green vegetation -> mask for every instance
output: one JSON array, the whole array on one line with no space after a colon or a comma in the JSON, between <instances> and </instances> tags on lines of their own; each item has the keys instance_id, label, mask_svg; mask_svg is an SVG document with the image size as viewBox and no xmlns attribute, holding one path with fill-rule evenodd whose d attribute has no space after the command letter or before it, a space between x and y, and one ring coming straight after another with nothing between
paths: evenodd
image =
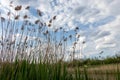
<instances>
[{"instance_id":1,"label":"green vegetation","mask_svg":"<svg viewBox=\"0 0 120 80\"><path fill-rule=\"evenodd\" d=\"M9 62L1 62L0 65L0 80L110 80L112 77L112 80L120 80L120 64L106 65L102 65L90 66L90 67L87 65L82 66L68 67L67 62L63 62L51 63L48 61L45 62L39 61L39 63L35 61L30 62L29 60L25 60L19 61L21 60L16 60L16 61L11 63Z\"/></svg>"},{"instance_id":2,"label":"green vegetation","mask_svg":"<svg viewBox=\"0 0 120 80\"><path fill-rule=\"evenodd\" d=\"M96 58L92 59L90 58L82 60L74 60L68 63L69 68L70 67L81 66L87 65L92 66L93 65L94 66L95 65L99 65L112 64L119 64L120 62L120 55L115 55L115 56L104 58L106 59L102 59L98 58L100 59Z\"/></svg>"},{"instance_id":3,"label":"green vegetation","mask_svg":"<svg viewBox=\"0 0 120 80\"><path fill-rule=\"evenodd\" d=\"M72 75L74 74L68 73L67 68L65 64L58 62L60 63L49 64L51 63L45 63L39 62L41 63L35 63L33 62L29 63L29 61L22 60L24 61L15 61L15 63L11 63L7 62L1 63L0 72L0 80L80 80L80 75L78 76L79 71L77 69L76 72L76 77L72 78L74 77Z\"/></svg>"},{"instance_id":4,"label":"green vegetation","mask_svg":"<svg viewBox=\"0 0 120 80\"><path fill-rule=\"evenodd\" d=\"M14 7L11 1L10 6L10 7L13 6L12 8L14 9L15 13L9 12L5 14L4 15L0 14L0 27L1 31L0 42L0 80L110 80L112 74L112 76L113 80L120 80L120 72L119 65L120 57L118 56L110 58L107 58L103 60L96 59L76 60L75 59L75 53L79 53L83 50L80 51L76 49L76 45L79 44L78 39L82 36L78 33L79 27L76 27L73 31L73 35L64 29L66 28L62 27L52 26L53 22L56 20L57 16L52 16L50 20L47 22L42 21L41 16L42 18L42 12L38 9L36 10L39 17L33 21L33 17L32 17L27 14L22 14L21 16L22 10L22 9L27 12L30 12L28 11L30 7L30 6L23 7L22 5L16 6ZM93 65L110 64L112 63L117 63L117 65L106 69L105 67L99 68L99 66L94 66L93 68ZM68 58L70 62L65 62L66 56L66 54ZM67 46L72 45L71 47L72 47L70 51L67 51L69 47ZM86 42L84 40L82 43L81 49ZM59 39L57 35L61 35L59 37ZM3 16L6 15L6 17ZM80 55L77 56L80 57Z\"/></svg>"}]
</instances>

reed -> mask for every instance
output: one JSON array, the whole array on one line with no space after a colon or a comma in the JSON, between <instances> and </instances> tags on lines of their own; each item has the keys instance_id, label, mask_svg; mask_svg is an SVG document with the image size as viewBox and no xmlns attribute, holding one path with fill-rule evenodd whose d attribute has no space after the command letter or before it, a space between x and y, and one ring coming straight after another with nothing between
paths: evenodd
<instances>
[{"instance_id":1,"label":"reed","mask_svg":"<svg viewBox=\"0 0 120 80\"><path fill-rule=\"evenodd\" d=\"M0 27L1 31L0 46L0 80L91 80L95 77L90 76L89 71L89 70L85 65L83 69L79 67L79 63L75 60L75 55L77 51L76 46L78 43L79 45L78 40L82 36L77 32L79 31L79 27L75 27L73 34L72 34L63 27L58 28L58 27L53 25L53 21L54 23L57 18L57 15L53 16L51 16L50 21L46 22L42 20L42 11L38 9L36 9L38 17L35 21L31 16L26 13L27 14L22 14L21 15L22 11L26 11L30 9L32 7L28 6L24 8L22 5L18 5L14 7L14 2L10 2L10 7L12 7L15 12L15 13L10 12L6 13L6 17L4 17L1 13L0 16ZM72 63L72 69L69 68L68 65L69 62L65 62L66 56L66 55L70 55L68 59L72 62L76 61L75 62L76 66L74 66L73 67L74 63ZM118 69L116 74L116 80L120 80L120 72ZM68 43L72 44L72 51L68 51ZM109 75L106 71L106 78ZM83 41L82 45L86 43L87 42ZM57 36L60 35L60 37ZM92 72L95 73L95 71Z\"/></svg>"}]
</instances>

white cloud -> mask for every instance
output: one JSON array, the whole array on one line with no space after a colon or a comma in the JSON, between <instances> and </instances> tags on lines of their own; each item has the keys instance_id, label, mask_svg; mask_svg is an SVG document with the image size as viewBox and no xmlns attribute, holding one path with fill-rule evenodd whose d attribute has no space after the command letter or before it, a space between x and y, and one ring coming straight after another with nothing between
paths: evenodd
<instances>
[{"instance_id":1,"label":"white cloud","mask_svg":"<svg viewBox=\"0 0 120 80\"><path fill-rule=\"evenodd\" d=\"M120 33L119 35L120 29L120 23L119 25L120 20L120 16L117 16L116 20L113 21L109 23L98 27L91 30L90 28L88 33L86 30L83 34L86 36L86 47L85 47L83 52L85 56L86 55L90 55L89 54L93 55L100 52L101 51L103 51L110 52L105 54L113 54L117 51L119 51L120 47L120 41L119 43L120 39Z\"/></svg>"},{"instance_id":2,"label":"white cloud","mask_svg":"<svg viewBox=\"0 0 120 80\"><path fill-rule=\"evenodd\" d=\"M119 44L120 36L119 34L120 30L120 23L119 25L120 20L120 16L118 16L116 20L110 23L103 26L101 26L98 28L102 31L107 31L108 33L112 33L111 34L105 37L101 37L102 41L102 42L107 43L109 43L118 44L114 47L118 48L117 47L119 48L120 46L118 46L120 43Z\"/></svg>"}]
</instances>

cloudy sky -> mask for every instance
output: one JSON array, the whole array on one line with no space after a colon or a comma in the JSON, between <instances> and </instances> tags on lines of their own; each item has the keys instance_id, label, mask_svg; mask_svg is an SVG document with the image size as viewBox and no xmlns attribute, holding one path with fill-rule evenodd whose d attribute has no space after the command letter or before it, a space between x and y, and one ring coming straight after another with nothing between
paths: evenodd
<instances>
[{"instance_id":1,"label":"cloudy sky","mask_svg":"<svg viewBox=\"0 0 120 80\"><path fill-rule=\"evenodd\" d=\"M104 51L103 56L110 56L115 54L116 53L120 52L120 0L16 0L16 1L14 0L14 4L17 5L17 4L21 4L25 6L30 5L31 7L31 11L30 9L29 13L32 17L33 15L33 19L38 17L35 12L34 9L40 9L43 13L43 19L44 21L48 21L49 19L55 15L57 15L56 21L53 23L54 27L64 27L67 31L71 31L72 30L77 26L80 28L79 33L81 36L79 40L79 42L86 41L86 42L83 47L84 49L82 53L83 56L92 57L96 56L102 51ZM10 10L9 5L8 7L9 3L10 0L0 0L0 12L4 14L5 10ZM79 47L79 45L77 45L78 47Z\"/></svg>"}]
</instances>

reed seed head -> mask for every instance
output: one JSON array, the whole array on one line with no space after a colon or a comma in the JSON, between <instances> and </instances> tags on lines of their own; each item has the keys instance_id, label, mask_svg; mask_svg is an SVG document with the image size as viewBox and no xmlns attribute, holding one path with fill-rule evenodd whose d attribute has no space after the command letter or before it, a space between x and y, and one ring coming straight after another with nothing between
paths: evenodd
<instances>
[{"instance_id":1,"label":"reed seed head","mask_svg":"<svg viewBox=\"0 0 120 80\"><path fill-rule=\"evenodd\" d=\"M17 15L17 17L16 15L14 19L17 20L19 19L20 15Z\"/></svg>"},{"instance_id":2,"label":"reed seed head","mask_svg":"<svg viewBox=\"0 0 120 80\"><path fill-rule=\"evenodd\" d=\"M48 27L51 27L51 24L48 24Z\"/></svg>"},{"instance_id":3,"label":"reed seed head","mask_svg":"<svg viewBox=\"0 0 120 80\"><path fill-rule=\"evenodd\" d=\"M21 4L20 6L16 6L15 9L17 11L21 10L22 8Z\"/></svg>"},{"instance_id":4,"label":"reed seed head","mask_svg":"<svg viewBox=\"0 0 120 80\"><path fill-rule=\"evenodd\" d=\"M37 8L37 12L39 16L42 16L42 12L38 9Z\"/></svg>"},{"instance_id":5,"label":"reed seed head","mask_svg":"<svg viewBox=\"0 0 120 80\"><path fill-rule=\"evenodd\" d=\"M1 17L1 21L4 22L5 20L5 18L3 17Z\"/></svg>"},{"instance_id":6,"label":"reed seed head","mask_svg":"<svg viewBox=\"0 0 120 80\"><path fill-rule=\"evenodd\" d=\"M29 17L26 15L24 15L23 18L26 19Z\"/></svg>"},{"instance_id":7,"label":"reed seed head","mask_svg":"<svg viewBox=\"0 0 120 80\"><path fill-rule=\"evenodd\" d=\"M41 21L39 20L37 20L36 19L35 24L37 24Z\"/></svg>"},{"instance_id":8,"label":"reed seed head","mask_svg":"<svg viewBox=\"0 0 120 80\"><path fill-rule=\"evenodd\" d=\"M53 19L54 21L56 18L56 16L54 16Z\"/></svg>"},{"instance_id":9,"label":"reed seed head","mask_svg":"<svg viewBox=\"0 0 120 80\"><path fill-rule=\"evenodd\" d=\"M24 8L28 10L30 7L31 6L26 6L28 7Z\"/></svg>"}]
</instances>

